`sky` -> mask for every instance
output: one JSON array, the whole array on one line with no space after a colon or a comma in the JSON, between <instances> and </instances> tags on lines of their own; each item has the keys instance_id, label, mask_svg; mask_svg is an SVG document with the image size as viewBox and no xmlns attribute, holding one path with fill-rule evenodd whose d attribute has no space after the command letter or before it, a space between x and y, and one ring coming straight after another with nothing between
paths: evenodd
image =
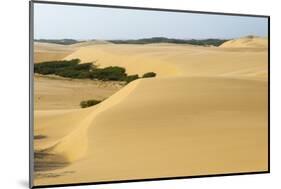
<instances>
[{"instance_id":1,"label":"sky","mask_svg":"<svg viewBox=\"0 0 281 189\"><path fill-rule=\"evenodd\" d=\"M91 7L50 4L45 4L35 3L34 10L34 39L72 39L81 40L98 39L102 40L123 39L136 39L154 37L163 37L183 39L197 39L214 38L229 39L241 37L249 35L268 36L267 18L238 16L218 15L186 13L144 10Z\"/></svg>"}]
</instances>

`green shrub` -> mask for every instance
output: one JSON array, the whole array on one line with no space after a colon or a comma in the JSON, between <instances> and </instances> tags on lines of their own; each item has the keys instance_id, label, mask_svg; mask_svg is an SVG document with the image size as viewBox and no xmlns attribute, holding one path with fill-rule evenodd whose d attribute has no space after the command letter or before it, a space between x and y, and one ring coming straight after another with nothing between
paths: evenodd
<instances>
[{"instance_id":1,"label":"green shrub","mask_svg":"<svg viewBox=\"0 0 281 189\"><path fill-rule=\"evenodd\" d=\"M87 70L88 71L92 69L93 67L93 63L84 63L82 64L78 64L74 66L74 69L77 70Z\"/></svg>"},{"instance_id":2,"label":"green shrub","mask_svg":"<svg viewBox=\"0 0 281 189\"><path fill-rule=\"evenodd\" d=\"M82 101L80 102L80 106L81 108L85 108L93 106L101 102L102 101L96 100L85 100L87 101Z\"/></svg>"},{"instance_id":3,"label":"green shrub","mask_svg":"<svg viewBox=\"0 0 281 189\"><path fill-rule=\"evenodd\" d=\"M124 68L115 66L115 67L110 66L102 69L96 69L92 70L91 74L91 78L93 79L106 80L120 81L124 79L123 78L127 76L126 71Z\"/></svg>"},{"instance_id":4,"label":"green shrub","mask_svg":"<svg viewBox=\"0 0 281 189\"><path fill-rule=\"evenodd\" d=\"M45 75L51 74L55 74L58 75L57 73L62 71L63 70L71 69L78 65L80 62L80 60L78 59L75 59L71 60L68 61L66 60L60 61L49 61L35 64L34 67L34 72L37 73Z\"/></svg>"},{"instance_id":5,"label":"green shrub","mask_svg":"<svg viewBox=\"0 0 281 189\"><path fill-rule=\"evenodd\" d=\"M140 78L139 77L136 73L136 75L130 75L125 77L124 79L127 83L131 83L130 82L135 80Z\"/></svg>"},{"instance_id":6,"label":"green shrub","mask_svg":"<svg viewBox=\"0 0 281 189\"><path fill-rule=\"evenodd\" d=\"M156 73L152 72L148 72L146 73L142 76L143 78L156 77Z\"/></svg>"}]
</instances>

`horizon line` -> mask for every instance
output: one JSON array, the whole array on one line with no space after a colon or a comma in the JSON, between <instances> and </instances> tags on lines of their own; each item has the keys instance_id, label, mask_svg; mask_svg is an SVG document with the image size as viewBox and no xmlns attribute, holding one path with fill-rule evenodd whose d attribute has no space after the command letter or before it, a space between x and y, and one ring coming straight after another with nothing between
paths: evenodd
<instances>
[{"instance_id":1,"label":"horizon line","mask_svg":"<svg viewBox=\"0 0 281 189\"><path fill-rule=\"evenodd\" d=\"M257 35L244 35L240 37L226 38L217 38L213 37L201 38L172 38L160 36L149 37L143 38L124 38L106 39L102 39L94 38L86 39L68 38L69 37L63 38L34 38L34 40L67 40L84 41L92 41L96 40L109 41L114 41L118 40L122 41L129 40L141 40L145 39L162 38L166 39L183 40L206 40L210 39L225 40L239 39L240 38L253 37L268 38L268 35L263 36Z\"/></svg>"}]
</instances>

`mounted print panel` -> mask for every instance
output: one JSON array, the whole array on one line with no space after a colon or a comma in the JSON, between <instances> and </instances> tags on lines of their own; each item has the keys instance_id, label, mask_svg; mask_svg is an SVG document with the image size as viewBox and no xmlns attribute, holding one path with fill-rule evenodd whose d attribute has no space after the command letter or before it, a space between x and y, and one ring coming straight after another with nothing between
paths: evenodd
<instances>
[{"instance_id":1,"label":"mounted print panel","mask_svg":"<svg viewBox=\"0 0 281 189\"><path fill-rule=\"evenodd\" d=\"M31 3L31 108L31 187L59 186L181 178L269 172L269 16L248 15L142 8L79 4L35 2Z\"/></svg>"}]
</instances>

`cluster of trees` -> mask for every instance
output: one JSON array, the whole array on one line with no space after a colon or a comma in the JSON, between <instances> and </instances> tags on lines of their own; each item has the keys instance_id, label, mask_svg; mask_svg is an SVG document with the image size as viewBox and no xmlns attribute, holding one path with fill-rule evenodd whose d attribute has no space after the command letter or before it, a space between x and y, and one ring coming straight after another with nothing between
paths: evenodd
<instances>
[{"instance_id":1,"label":"cluster of trees","mask_svg":"<svg viewBox=\"0 0 281 189\"><path fill-rule=\"evenodd\" d=\"M153 37L151 38L146 38L134 40L110 40L110 42L118 44L141 44L160 43L166 43L185 44L197 45L206 46L211 45L215 46L218 46L228 40L222 39L199 39L201 40L193 39L187 39L189 40L181 39L177 39L161 37Z\"/></svg>"},{"instance_id":2,"label":"cluster of trees","mask_svg":"<svg viewBox=\"0 0 281 189\"><path fill-rule=\"evenodd\" d=\"M37 73L44 75L48 75L52 74L57 75L62 77L82 79L94 79L106 81L125 81L128 83L134 80L139 79L139 75L127 75L126 73L126 69L121 67L116 66L112 66L103 68L99 68L92 63L87 63L79 64L81 60L77 59L76 59L71 60L51 61L46 62L38 63L34 65L34 72ZM155 77L157 73L151 72L147 73L143 75L144 78L149 77Z\"/></svg>"}]
</instances>

